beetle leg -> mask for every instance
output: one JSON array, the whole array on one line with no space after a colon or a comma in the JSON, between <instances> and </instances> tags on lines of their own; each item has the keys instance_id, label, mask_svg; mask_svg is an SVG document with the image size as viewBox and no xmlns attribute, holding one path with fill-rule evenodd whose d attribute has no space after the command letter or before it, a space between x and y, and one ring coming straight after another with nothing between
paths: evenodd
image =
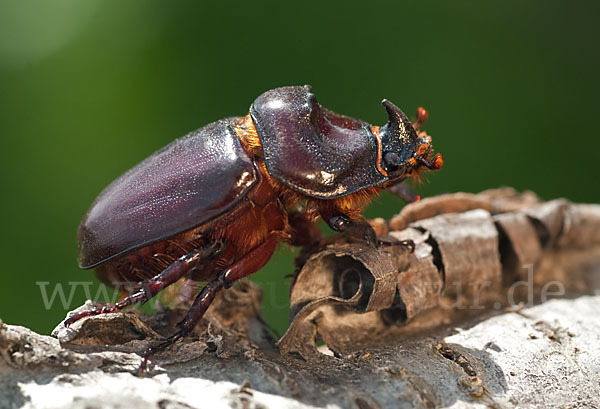
<instances>
[{"instance_id":1,"label":"beetle leg","mask_svg":"<svg viewBox=\"0 0 600 409\"><path fill-rule=\"evenodd\" d=\"M376 247L381 246L393 246L398 245L405 246L409 249L411 253L414 252L415 246L414 242L411 240L402 240L391 242L377 239L375 231L368 222L361 220L354 220L343 214L339 214L331 217L328 224L333 230L341 233L345 233L355 238L365 241L368 245Z\"/></svg>"},{"instance_id":2,"label":"beetle leg","mask_svg":"<svg viewBox=\"0 0 600 409\"><path fill-rule=\"evenodd\" d=\"M333 230L341 233L345 233L352 237L365 241L369 246L377 246L378 243L376 238L376 234L373 228L367 221L361 220L354 220L344 214L338 214L329 218L328 224Z\"/></svg>"},{"instance_id":3,"label":"beetle leg","mask_svg":"<svg viewBox=\"0 0 600 409\"><path fill-rule=\"evenodd\" d=\"M431 160L427 160L424 158L420 157L418 160L429 169L434 170L438 170L442 167L443 163L443 159L442 155L438 152Z\"/></svg>"},{"instance_id":4,"label":"beetle leg","mask_svg":"<svg viewBox=\"0 0 600 409\"><path fill-rule=\"evenodd\" d=\"M182 321L177 324L179 330L164 341L154 346L149 347L144 353L142 363L140 367L140 374L143 375L146 371L148 360L153 354L168 347L192 331L203 316L220 290L224 288L229 288L235 281L248 276L257 271L265 265L271 257L279 240L279 235L273 231L263 243L255 247L241 258L233 263L219 274L218 278L208 283L196 298L192 306Z\"/></svg>"},{"instance_id":5,"label":"beetle leg","mask_svg":"<svg viewBox=\"0 0 600 409\"><path fill-rule=\"evenodd\" d=\"M292 237L290 243L295 246L309 246L319 242L322 238L322 235L316 223L303 211L300 210L289 213L288 218L288 222L292 228Z\"/></svg>"},{"instance_id":6,"label":"beetle leg","mask_svg":"<svg viewBox=\"0 0 600 409\"><path fill-rule=\"evenodd\" d=\"M170 265L158 275L147 281L141 284L141 288L130 295L121 301L114 304L108 304L96 309L81 312L72 316L65 320L64 325L68 327L75 322L85 317L118 311L128 306L138 303L143 304L148 301L163 289L177 281L200 262L208 257L215 256L223 251L223 242L214 242L210 245L196 249L181 257Z\"/></svg>"},{"instance_id":7,"label":"beetle leg","mask_svg":"<svg viewBox=\"0 0 600 409\"><path fill-rule=\"evenodd\" d=\"M410 186L403 182L390 186L387 191L390 191L396 195L401 199L408 203L419 201L422 198L412 190Z\"/></svg>"},{"instance_id":8,"label":"beetle leg","mask_svg":"<svg viewBox=\"0 0 600 409\"><path fill-rule=\"evenodd\" d=\"M400 240L392 242L388 241L380 240L378 238L377 242L379 246L394 246L398 245L407 247L411 253L414 253L416 245L415 244L413 240Z\"/></svg>"}]
</instances>

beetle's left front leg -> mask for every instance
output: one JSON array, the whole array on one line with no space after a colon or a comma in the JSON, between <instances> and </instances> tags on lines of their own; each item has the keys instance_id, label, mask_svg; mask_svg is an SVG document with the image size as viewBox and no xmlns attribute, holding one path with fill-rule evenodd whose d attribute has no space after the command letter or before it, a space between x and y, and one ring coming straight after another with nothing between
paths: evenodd
<instances>
[{"instance_id":1,"label":"beetle's left front leg","mask_svg":"<svg viewBox=\"0 0 600 409\"><path fill-rule=\"evenodd\" d=\"M140 369L142 375L145 371L147 366L147 362L151 355L168 347L191 332L203 316L220 290L224 288L228 288L236 281L252 274L257 271L265 265L271 257L279 240L279 234L273 231L263 243L257 246L238 260L232 264L219 274L218 278L208 283L196 298L192 306L182 321L177 324L179 330L163 342L157 345L149 347L143 355L143 360Z\"/></svg>"}]
</instances>

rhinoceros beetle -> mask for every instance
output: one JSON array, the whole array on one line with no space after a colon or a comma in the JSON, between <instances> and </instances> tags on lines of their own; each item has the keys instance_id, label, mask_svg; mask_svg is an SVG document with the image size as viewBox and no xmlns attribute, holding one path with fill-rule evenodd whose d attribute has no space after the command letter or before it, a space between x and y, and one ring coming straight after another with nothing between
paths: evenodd
<instances>
[{"instance_id":1,"label":"rhinoceros beetle","mask_svg":"<svg viewBox=\"0 0 600 409\"><path fill-rule=\"evenodd\" d=\"M439 169L443 162L440 154L432 156L431 137L415 129L428 118L422 107L417 112L417 122L413 125L403 112L388 100L381 101L388 114L388 124L379 127L329 111L319 105L309 86L289 86L266 91L253 102L248 115L216 121L174 141L122 175L101 192L84 217L78 229L79 265L83 268L95 268L99 278L106 283L139 282L127 290L130 295L118 303L76 314L65 321L66 326L86 316L117 311L127 306L146 302L161 290L183 278L196 282L208 281L179 325L176 333L159 345L148 349L144 355L144 364L153 351L168 346L191 331L203 315L218 292L232 283L257 271L267 263L280 241L303 245L313 243L321 238L314 221L319 215L334 230L365 241L372 246L379 245L372 227L360 217L360 210L380 191L418 174L423 169Z\"/></svg>"}]
</instances>

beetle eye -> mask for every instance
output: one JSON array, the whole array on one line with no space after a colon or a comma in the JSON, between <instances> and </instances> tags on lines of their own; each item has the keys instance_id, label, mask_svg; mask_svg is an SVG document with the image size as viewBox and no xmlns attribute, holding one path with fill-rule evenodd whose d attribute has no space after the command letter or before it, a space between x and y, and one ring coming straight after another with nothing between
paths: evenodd
<instances>
[{"instance_id":1,"label":"beetle eye","mask_svg":"<svg viewBox=\"0 0 600 409\"><path fill-rule=\"evenodd\" d=\"M397 153L393 152L386 152L383 157L383 160L385 165L388 170L393 171L397 169L400 165L401 163L401 159Z\"/></svg>"}]
</instances>

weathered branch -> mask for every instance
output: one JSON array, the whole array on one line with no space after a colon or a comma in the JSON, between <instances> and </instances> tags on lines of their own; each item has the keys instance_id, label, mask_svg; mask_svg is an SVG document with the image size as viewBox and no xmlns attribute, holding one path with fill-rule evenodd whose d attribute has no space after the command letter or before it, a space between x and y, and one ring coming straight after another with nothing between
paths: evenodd
<instances>
[{"instance_id":1,"label":"weathered branch","mask_svg":"<svg viewBox=\"0 0 600 409\"><path fill-rule=\"evenodd\" d=\"M292 324L279 343L282 352L298 351L307 360L316 355L316 339L321 338L333 351L343 354L363 343L368 344L373 337L394 339L464 317L470 313L488 309L496 310L522 302L533 303L553 292L583 293L598 287L600 270L600 206L572 204L562 199L540 204L531 193L518 195L508 188L471 195L462 193L435 197L408 205L390 221L390 227L403 229L388 232L392 240L414 240L416 247L413 255L405 246L370 248L360 244L344 243L342 237L324 243L301 258L300 267L291 292ZM379 233L387 233L387 226L377 222ZM429 315L420 317L427 310Z\"/></svg>"},{"instance_id":2,"label":"weathered branch","mask_svg":"<svg viewBox=\"0 0 600 409\"><path fill-rule=\"evenodd\" d=\"M598 288L600 269L600 206L571 204L565 201L539 203L532 194L517 195L510 191L493 191L478 195L461 194L432 198L408 206L388 224L379 220L377 228L388 240L411 239L417 244L414 254L399 246L371 249L335 238L303 253L291 296L295 324L279 344L286 355L281 355L260 316L261 289L247 281L221 294L191 336L154 357L152 370L145 379L136 375L141 359L137 353L171 333L186 309L160 310L149 316L135 310L92 317L77 322L68 330L60 324L52 337L38 335L28 329L0 323L0 408L29 407L145 407L176 408L255 407L292 408L315 407L373 408L492 407L600 407L599 295L575 295ZM569 297L538 304L547 282L554 280L563 285ZM516 300L526 303L514 305L508 296L511 287ZM320 337L329 347L315 345ZM522 269L523 264L533 264L532 270ZM529 299L528 289L532 287L534 300Z\"/></svg>"}]
</instances>

